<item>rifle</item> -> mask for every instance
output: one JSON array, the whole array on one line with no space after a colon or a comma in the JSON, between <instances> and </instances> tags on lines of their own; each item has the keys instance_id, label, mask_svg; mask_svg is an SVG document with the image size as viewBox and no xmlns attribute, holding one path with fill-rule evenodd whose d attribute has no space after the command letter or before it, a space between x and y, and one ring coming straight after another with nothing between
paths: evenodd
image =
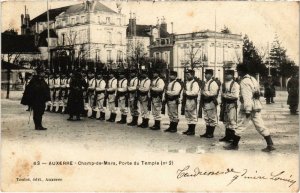
<instances>
[{"instance_id":1,"label":"rifle","mask_svg":"<svg viewBox=\"0 0 300 193\"><path fill-rule=\"evenodd\" d=\"M161 114L165 114L165 108L167 104L168 100L168 95L166 94L169 82L169 70L167 67L166 72L166 81L164 91L164 100L162 100L162 105Z\"/></svg>"},{"instance_id":2,"label":"rifle","mask_svg":"<svg viewBox=\"0 0 300 193\"><path fill-rule=\"evenodd\" d=\"M201 94L199 104L198 114L198 118L202 118L202 109L204 105L204 98L205 96ZM204 90L205 86L205 82L203 81L202 80L201 87L201 91Z\"/></svg>"},{"instance_id":3,"label":"rifle","mask_svg":"<svg viewBox=\"0 0 300 193\"><path fill-rule=\"evenodd\" d=\"M185 113L185 109L187 96L185 92L184 91L182 98L182 102L181 105L182 103L181 108L181 115L184 115ZM186 85L186 83L184 83L183 88L185 91L187 90Z\"/></svg>"},{"instance_id":4,"label":"rifle","mask_svg":"<svg viewBox=\"0 0 300 193\"><path fill-rule=\"evenodd\" d=\"M96 91L97 84L96 73L95 75L95 83L94 94L93 105L95 108L97 101L98 93Z\"/></svg>"},{"instance_id":5,"label":"rifle","mask_svg":"<svg viewBox=\"0 0 300 193\"><path fill-rule=\"evenodd\" d=\"M107 67L106 74L106 81L105 92L104 96L103 107L106 107L107 106L108 92L107 94L108 83L108 79L109 81L108 76L108 69Z\"/></svg>"},{"instance_id":6,"label":"rifle","mask_svg":"<svg viewBox=\"0 0 300 193\"><path fill-rule=\"evenodd\" d=\"M219 120L223 122L225 121L225 115L226 105L225 98L223 97L221 97L221 101L220 110ZM225 88L225 83L223 83L222 88L222 93L225 93L226 89Z\"/></svg>"}]
</instances>

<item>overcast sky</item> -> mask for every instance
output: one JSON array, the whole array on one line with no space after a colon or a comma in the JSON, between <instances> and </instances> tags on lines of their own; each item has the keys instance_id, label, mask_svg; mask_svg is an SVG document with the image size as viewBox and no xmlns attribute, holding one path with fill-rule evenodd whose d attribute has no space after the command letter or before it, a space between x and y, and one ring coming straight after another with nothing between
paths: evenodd
<instances>
[{"instance_id":1,"label":"overcast sky","mask_svg":"<svg viewBox=\"0 0 300 193\"><path fill-rule=\"evenodd\" d=\"M238 34L247 34L251 40L253 40L257 48L262 48L266 49L268 42L271 44L276 32L284 47L288 50L287 54L299 65L299 3L295 2L229 2L189 1L191 2L181 1L171 2L161 1L153 3L152 1L124 1L122 4L122 11L129 19L129 12L131 11L136 13L138 24L156 24L158 18L165 17L168 24L168 29L171 33L171 22L174 22L174 33L185 33L207 29L214 30L215 26L215 11L217 22L217 31L220 31L225 24L233 33ZM2 32L12 26L20 31L20 16L24 11L24 6L27 6L31 19L46 11L47 7L46 1L24 1L2 2ZM84 2L81 0L75 1L49 1L50 8L54 8ZM103 1L102 3L115 10L116 10L116 2Z\"/></svg>"}]
</instances>

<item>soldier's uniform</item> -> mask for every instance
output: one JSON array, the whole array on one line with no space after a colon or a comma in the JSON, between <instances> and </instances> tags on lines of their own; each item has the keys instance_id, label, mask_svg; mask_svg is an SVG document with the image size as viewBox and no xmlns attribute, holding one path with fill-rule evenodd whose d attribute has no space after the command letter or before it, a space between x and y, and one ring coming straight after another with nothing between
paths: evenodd
<instances>
[{"instance_id":1,"label":"soldier's uniform","mask_svg":"<svg viewBox=\"0 0 300 193\"><path fill-rule=\"evenodd\" d=\"M60 78L59 76L55 76L54 79L54 102L52 110L52 112L57 112L59 108L60 94Z\"/></svg>"},{"instance_id":2,"label":"soldier's uniform","mask_svg":"<svg viewBox=\"0 0 300 193\"><path fill-rule=\"evenodd\" d=\"M64 105L65 109L64 107L64 112L62 113L68 113L67 105L68 103L68 99L70 91L70 85L71 79L71 75L70 75L66 77L66 87L65 91L66 91L63 101Z\"/></svg>"},{"instance_id":3,"label":"soldier's uniform","mask_svg":"<svg viewBox=\"0 0 300 193\"><path fill-rule=\"evenodd\" d=\"M217 124L217 104L218 106L217 100L219 88L218 84L217 84L213 78L210 78L210 79L206 81L202 91L201 92L203 111L204 115L204 119L206 123L206 130L205 134L201 135L201 137L209 138L213 138L214 131ZM213 70L211 69L207 69L204 74L208 74L213 75Z\"/></svg>"},{"instance_id":4,"label":"soldier's uniform","mask_svg":"<svg viewBox=\"0 0 300 193\"><path fill-rule=\"evenodd\" d=\"M84 104L84 108L83 117L87 117L89 109L89 102L88 93L88 89L83 87L82 90L83 88L83 94ZM82 74L84 79L88 86L89 80L87 76L85 71L82 71Z\"/></svg>"},{"instance_id":5,"label":"soldier's uniform","mask_svg":"<svg viewBox=\"0 0 300 193\"><path fill-rule=\"evenodd\" d=\"M58 113L63 113L65 109L65 105L64 101L66 96L67 77L66 79L65 75L61 75L60 80L60 89L59 102L59 106Z\"/></svg>"},{"instance_id":6,"label":"soldier's uniform","mask_svg":"<svg viewBox=\"0 0 300 193\"><path fill-rule=\"evenodd\" d=\"M162 103L162 97L165 85L163 79L158 76L158 77L153 79L151 82L151 92L150 90L151 98L151 103L152 109L151 107L153 117L155 121L154 125L149 129L154 130L160 130L161 113ZM153 74L159 74L159 71L154 70Z\"/></svg>"},{"instance_id":7,"label":"soldier's uniform","mask_svg":"<svg viewBox=\"0 0 300 193\"><path fill-rule=\"evenodd\" d=\"M51 92L51 86L52 88L51 82L51 78L49 74L46 74L45 78L44 78L46 83L48 86ZM51 104L51 100L49 101L47 101L46 104L46 111L50 112L52 103Z\"/></svg>"},{"instance_id":8,"label":"soldier's uniform","mask_svg":"<svg viewBox=\"0 0 300 193\"><path fill-rule=\"evenodd\" d=\"M120 72L119 75L123 77L121 78L119 78L117 85L117 94L118 106L120 110L121 114L121 120L116 123L122 124L126 124L127 122L127 114L128 113L127 106L129 105L125 103L129 102L125 100L128 100L126 95L128 94L127 91L128 81L125 77L124 74L125 76L124 72Z\"/></svg>"},{"instance_id":9,"label":"soldier's uniform","mask_svg":"<svg viewBox=\"0 0 300 193\"><path fill-rule=\"evenodd\" d=\"M55 90L54 86L55 82L55 78L52 74L51 76L50 74L49 81L50 95L51 101L48 102L50 102L50 106L49 111L53 111L55 99Z\"/></svg>"},{"instance_id":10,"label":"soldier's uniform","mask_svg":"<svg viewBox=\"0 0 300 193\"><path fill-rule=\"evenodd\" d=\"M298 72L294 74L288 82L287 85L288 97L287 104L288 104L290 109L290 113L293 115L297 115L298 113L297 108L298 110L299 102L299 77Z\"/></svg>"},{"instance_id":11,"label":"soldier's uniform","mask_svg":"<svg viewBox=\"0 0 300 193\"><path fill-rule=\"evenodd\" d=\"M117 82L118 82L116 78L114 77L114 73L112 72L110 72L110 75L113 75L113 77L109 79L106 91L108 95L108 108L110 112L111 112L110 117L107 121L111 122L115 122L116 114L116 108L115 106L116 100Z\"/></svg>"},{"instance_id":12,"label":"soldier's uniform","mask_svg":"<svg viewBox=\"0 0 300 193\"><path fill-rule=\"evenodd\" d=\"M222 108L221 112L223 112L223 116L224 118L223 122L225 126L225 137L224 137L218 141L223 141L227 142L232 141L230 137L232 132L237 128L237 101L239 97L240 88L239 84L232 79L230 80L226 80L224 84L223 82L222 89ZM234 70L226 70L224 75L231 75L233 79L234 75Z\"/></svg>"},{"instance_id":13,"label":"soldier's uniform","mask_svg":"<svg viewBox=\"0 0 300 193\"><path fill-rule=\"evenodd\" d=\"M231 137L233 138L233 142L229 146L225 146L225 149L237 149L240 138L237 134L241 133L247 127L250 120L252 121L256 129L265 139L267 143L267 148L262 150L268 152L274 150L273 143L271 138L269 129L265 127L264 123L261 116L261 111L262 107L261 103L259 99L260 95L260 91L259 84L254 77L250 76L247 72L248 70L246 65L242 65L238 65L237 70L242 77L240 84L240 97L241 105L239 114L239 118L238 125Z\"/></svg>"},{"instance_id":14,"label":"soldier's uniform","mask_svg":"<svg viewBox=\"0 0 300 193\"><path fill-rule=\"evenodd\" d=\"M100 77L102 78L98 78L97 76L96 83L96 105L95 110L96 112L100 112L100 115L98 119L103 121L104 119L105 121L105 112L104 103L105 93L106 83L102 76Z\"/></svg>"},{"instance_id":15,"label":"soldier's uniform","mask_svg":"<svg viewBox=\"0 0 300 193\"><path fill-rule=\"evenodd\" d=\"M188 127L187 131L183 132L183 134L188 135L195 135L195 128L198 120L197 119L197 101L199 93L200 90L199 85L194 79L188 80L187 80L184 86L184 95L186 95L186 99L185 112L184 112L186 120L187 120ZM194 72L193 70L189 70L186 72L190 74L193 76L194 76Z\"/></svg>"},{"instance_id":16,"label":"soldier's uniform","mask_svg":"<svg viewBox=\"0 0 300 193\"><path fill-rule=\"evenodd\" d=\"M95 105L94 100L95 102L95 95L96 83L96 79L94 75L92 75L92 76L93 77L88 80L88 110L93 112L92 113L90 117L89 115L89 118L94 119L96 118L97 113L98 112L94 110ZM90 77L91 77L91 75L89 76Z\"/></svg>"},{"instance_id":17,"label":"soldier's uniform","mask_svg":"<svg viewBox=\"0 0 300 193\"><path fill-rule=\"evenodd\" d=\"M130 79L130 80L128 88L129 100L129 104L130 112L132 117L132 121L129 123L128 124L129 126L133 126L137 125L139 115L137 103L137 87L139 84L139 80L137 76L135 76ZM137 73L135 72L130 72L133 73Z\"/></svg>"},{"instance_id":18,"label":"soldier's uniform","mask_svg":"<svg viewBox=\"0 0 300 193\"><path fill-rule=\"evenodd\" d=\"M163 100L166 100L168 109L168 115L170 120L170 124L169 128L164 131L166 132L173 132L171 133L177 132L177 128L179 120L178 115L178 107L179 103L180 93L182 89L181 84L175 79L168 84L167 89L165 92L165 99ZM171 71L169 76L173 76L177 77L177 72L173 71Z\"/></svg>"},{"instance_id":19,"label":"soldier's uniform","mask_svg":"<svg viewBox=\"0 0 300 193\"><path fill-rule=\"evenodd\" d=\"M151 81L147 76L145 72L141 72L145 75L145 78L142 78L140 82L140 84L138 90L138 99L140 103L140 114L142 118L142 122L138 127L146 128L148 127L149 119L149 111L148 107L149 93Z\"/></svg>"}]
</instances>

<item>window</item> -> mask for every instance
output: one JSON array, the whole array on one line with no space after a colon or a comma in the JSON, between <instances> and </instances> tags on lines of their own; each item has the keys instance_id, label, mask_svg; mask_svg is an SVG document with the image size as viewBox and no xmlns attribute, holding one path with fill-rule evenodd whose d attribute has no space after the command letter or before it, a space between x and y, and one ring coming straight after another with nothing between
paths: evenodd
<instances>
[{"instance_id":1,"label":"window","mask_svg":"<svg viewBox=\"0 0 300 193\"><path fill-rule=\"evenodd\" d=\"M121 46L122 44L122 33L118 33L118 42Z\"/></svg>"},{"instance_id":2,"label":"window","mask_svg":"<svg viewBox=\"0 0 300 193\"><path fill-rule=\"evenodd\" d=\"M122 51L118 50L117 53L117 60L118 62L123 60L123 58Z\"/></svg>"},{"instance_id":3,"label":"window","mask_svg":"<svg viewBox=\"0 0 300 193\"><path fill-rule=\"evenodd\" d=\"M98 16L98 23L101 23L101 18L102 17Z\"/></svg>"},{"instance_id":4,"label":"window","mask_svg":"<svg viewBox=\"0 0 300 193\"><path fill-rule=\"evenodd\" d=\"M160 59L160 53L158 52L156 52L155 57L155 59Z\"/></svg>"},{"instance_id":5,"label":"window","mask_svg":"<svg viewBox=\"0 0 300 193\"><path fill-rule=\"evenodd\" d=\"M111 32L107 32L107 42L108 44L112 44L112 33Z\"/></svg>"},{"instance_id":6,"label":"window","mask_svg":"<svg viewBox=\"0 0 300 193\"><path fill-rule=\"evenodd\" d=\"M81 16L81 22L84 23L86 22L85 17L86 16Z\"/></svg>"},{"instance_id":7,"label":"window","mask_svg":"<svg viewBox=\"0 0 300 193\"><path fill-rule=\"evenodd\" d=\"M65 33L63 33L61 34L62 40L62 45L65 45Z\"/></svg>"},{"instance_id":8,"label":"window","mask_svg":"<svg viewBox=\"0 0 300 193\"><path fill-rule=\"evenodd\" d=\"M110 17L106 17L106 24L110 24Z\"/></svg>"},{"instance_id":9,"label":"window","mask_svg":"<svg viewBox=\"0 0 300 193\"><path fill-rule=\"evenodd\" d=\"M75 18L72 18L71 20L71 24L74 25L75 23Z\"/></svg>"},{"instance_id":10,"label":"window","mask_svg":"<svg viewBox=\"0 0 300 193\"><path fill-rule=\"evenodd\" d=\"M87 34L87 30L85 29L86 30L81 30L81 42L83 43L87 43L88 41L87 37L88 39Z\"/></svg>"},{"instance_id":11,"label":"window","mask_svg":"<svg viewBox=\"0 0 300 193\"><path fill-rule=\"evenodd\" d=\"M76 23L79 23L80 21L80 16L76 16Z\"/></svg>"},{"instance_id":12,"label":"window","mask_svg":"<svg viewBox=\"0 0 300 193\"><path fill-rule=\"evenodd\" d=\"M96 61L100 61L100 50L98 48L96 51Z\"/></svg>"},{"instance_id":13,"label":"window","mask_svg":"<svg viewBox=\"0 0 300 193\"><path fill-rule=\"evenodd\" d=\"M118 18L117 20L117 24L121 26L121 18Z\"/></svg>"},{"instance_id":14,"label":"window","mask_svg":"<svg viewBox=\"0 0 300 193\"><path fill-rule=\"evenodd\" d=\"M112 59L111 57L111 53L112 51L111 50L107 50L107 62L110 63Z\"/></svg>"}]
</instances>

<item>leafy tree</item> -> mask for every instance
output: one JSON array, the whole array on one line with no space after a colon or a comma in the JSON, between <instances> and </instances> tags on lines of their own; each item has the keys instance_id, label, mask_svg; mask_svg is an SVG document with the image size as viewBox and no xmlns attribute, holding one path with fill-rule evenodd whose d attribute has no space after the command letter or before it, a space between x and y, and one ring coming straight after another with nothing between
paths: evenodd
<instances>
[{"instance_id":1,"label":"leafy tree","mask_svg":"<svg viewBox=\"0 0 300 193\"><path fill-rule=\"evenodd\" d=\"M251 41L247 35L245 35L243 39L243 63L248 66L249 72L250 74L254 75L258 73L263 76L267 75L267 69L265 65L262 60L262 58L258 52L252 41Z\"/></svg>"}]
</instances>

